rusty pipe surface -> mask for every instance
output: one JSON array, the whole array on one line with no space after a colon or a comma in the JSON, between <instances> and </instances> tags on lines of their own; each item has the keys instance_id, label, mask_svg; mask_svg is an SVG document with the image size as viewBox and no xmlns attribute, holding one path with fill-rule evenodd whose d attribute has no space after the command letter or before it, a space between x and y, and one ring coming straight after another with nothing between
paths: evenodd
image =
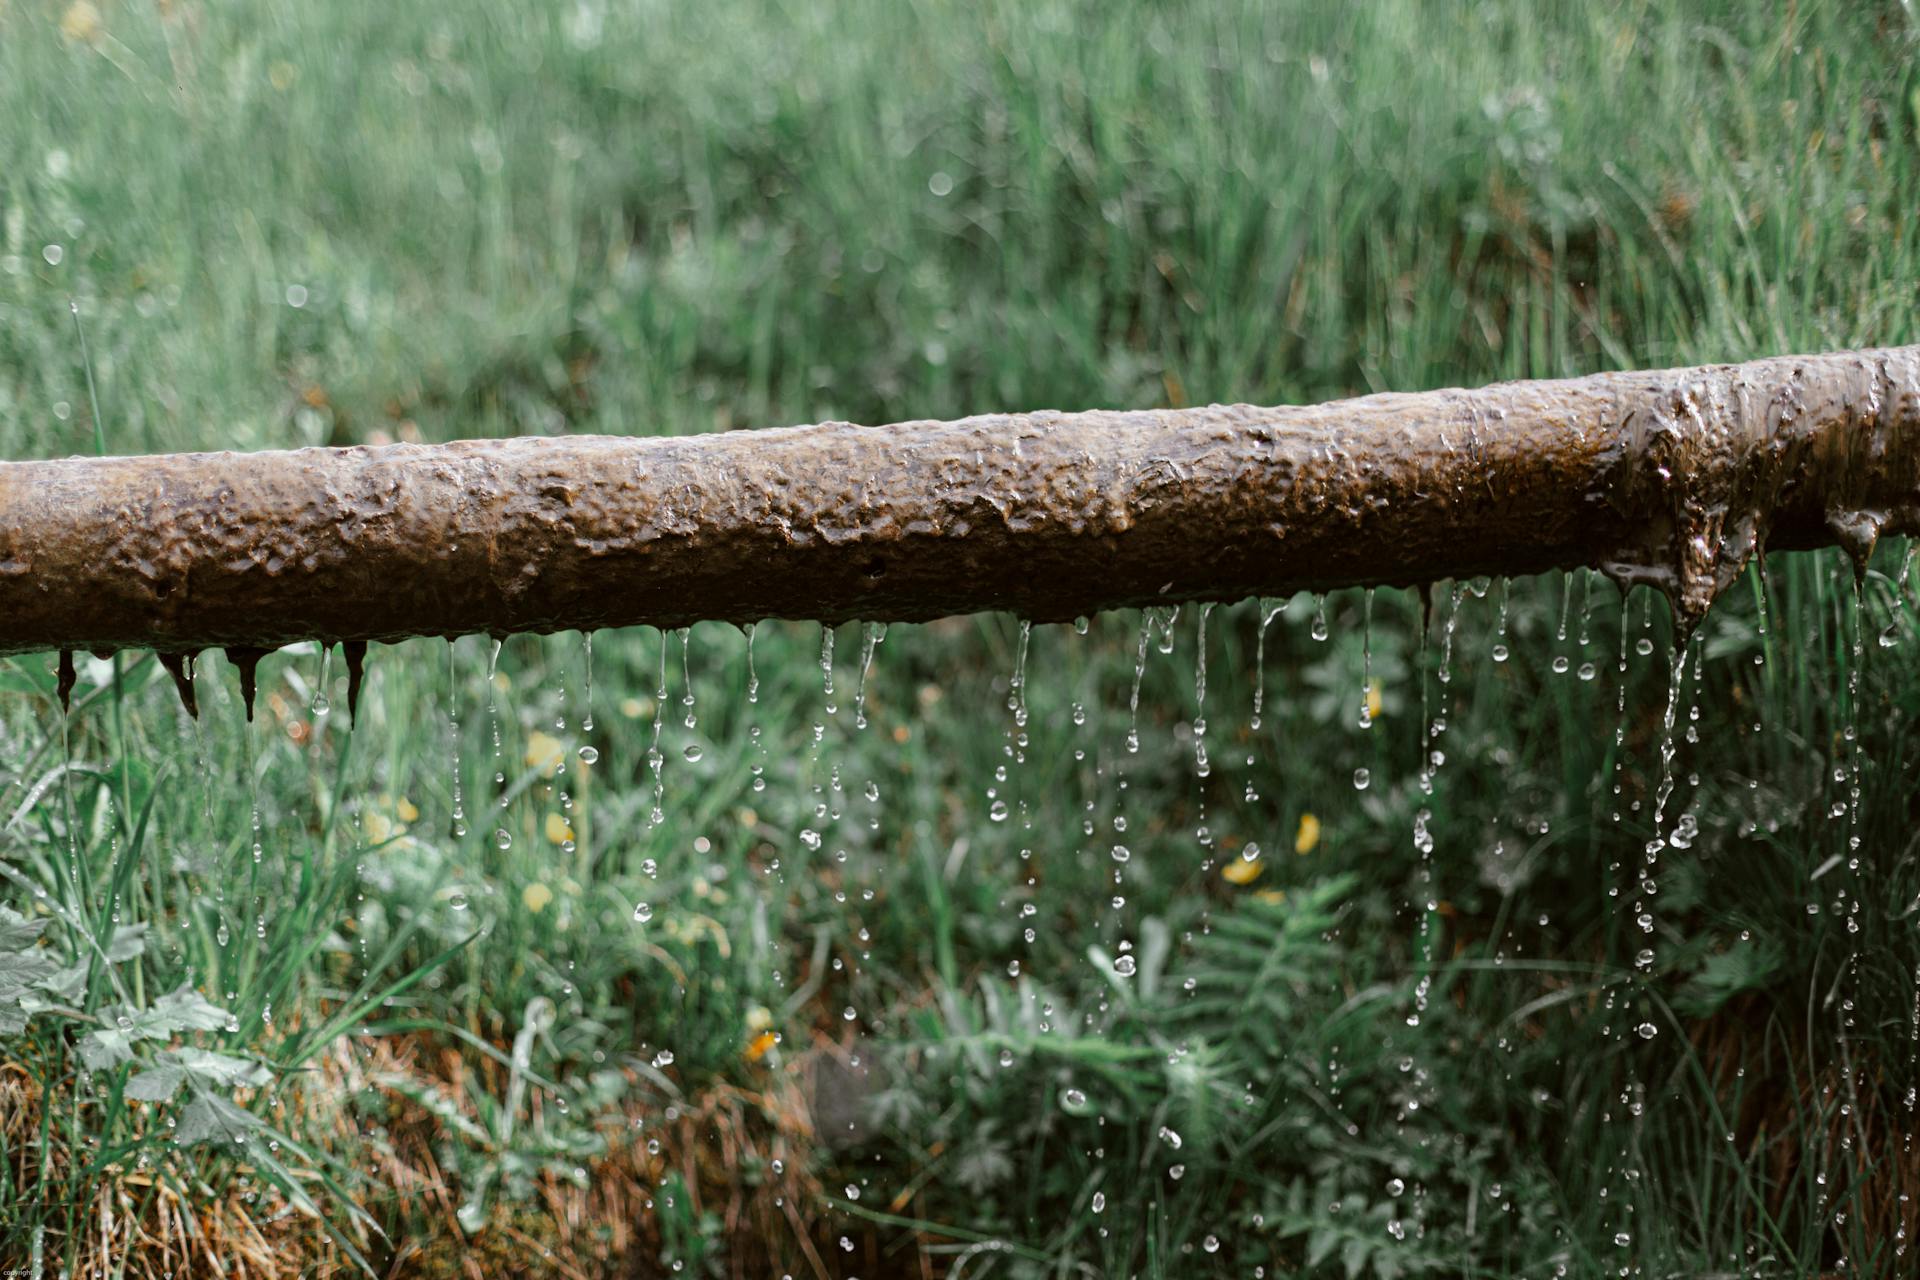
<instances>
[{"instance_id":1,"label":"rusty pipe surface","mask_svg":"<svg viewBox=\"0 0 1920 1280\"><path fill-rule=\"evenodd\" d=\"M220 645L245 653L304 639L343 641L772 618L918 620L977 610L1008 610L1045 622L1120 606L1588 566L1667 590L1683 619L1695 619L1759 548L1845 543L1858 556L1882 531L1914 532L1920 512L1920 346L1353 399L1319 406L993 415L872 427L840 423L671 438L559 437L247 453L212 453L0 463L0 651L149 648L176 655Z\"/></svg>"}]
</instances>

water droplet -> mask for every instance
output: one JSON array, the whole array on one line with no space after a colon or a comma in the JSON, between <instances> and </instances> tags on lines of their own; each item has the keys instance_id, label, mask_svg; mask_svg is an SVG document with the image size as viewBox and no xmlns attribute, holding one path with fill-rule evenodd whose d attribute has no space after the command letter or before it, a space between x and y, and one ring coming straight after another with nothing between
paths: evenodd
<instances>
[{"instance_id":1,"label":"water droplet","mask_svg":"<svg viewBox=\"0 0 1920 1280\"><path fill-rule=\"evenodd\" d=\"M1121 976L1130 977L1134 975L1137 967L1135 959L1127 954L1116 959L1113 964L1114 971Z\"/></svg>"},{"instance_id":2,"label":"water droplet","mask_svg":"<svg viewBox=\"0 0 1920 1280\"><path fill-rule=\"evenodd\" d=\"M494 842L499 849L506 850L511 848L513 841L512 835L504 828L497 828L494 834Z\"/></svg>"},{"instance_id":3,"label":"water droplet","mask_svg":"<svg viewBox=\"0 0 1920 1280\"><path fill-rule=\"evenodd\" d=\"M65 253L64 247L57 243L50 243L44 246L42 253L43 259L51 266L58 266L63 261Z\"/></svg>"},{"instance_id":4,"label":"water droplet","mask_svg":"<svg viewBox=\"0 0 1920 1280\"><path fill-rule=\"evenodd\" d=\"M1659 1030L1652 1022L1642 1022L1636 1029L1638 1035L1645 1040L1651 1040L1657 1036Z\"/></svg>"},{"instance_id":5,"label":"water droplet","mask_svg":"<svg viewBox=\"0 0 1920 1280\"><path fill-rule=\"evenodd\" d=\"M589 744L580 746L577 753L580 760L589 765L596 763L599 758L599 751L593 746Z\"/></svg>"},{"instance_id":6,"label":"water droplet","mask_svg":"<svg viewBox=\"0 0 1920 1280\"><path fill-rule=\"evenodd\" d=\"M690 763L697 762L704 757L704 749L699 743L688 743L683 750L683 758Z\"/></svg>"},{"instance_id":7,"label":"water droplet","mask_svg":"<svg viewBox=\"0 0 1920 1280\"><path fill-rule=\"evenodd\" d=\"M633 920L637 923L646 924L653 918L653 909L650 903L640 901L633 910Z\"/></svg>"},{"instance_id":8,"label":"water droplet","mask_svg":"<svg viewBox=\"0 0 1920 1280\"><path fill-rule=\"evenodd\" d=\"M1363 767L1355 769L1353 776L1353 784L1356 790L1365 790L1369 787L1371 779L1369 769Z\"/></svg>"},{"instance_id":9,"label":"water droplet","mask_svg":"<svg viewBox=\"0 0 1920 1280\"><path fill-rule=\"evenodd\" d=\"M993 822L1003 822L1008 816L1009 810L1005 800L996 799L991 802L988 815Z\"/></svg>"},{"instance_id":10,"label":"water droplet","mask_svg":"<svg viewBox=\"0 0 1920 1280\"><path fill-rule=\"evenodd\" d=\"M1077 1109L1084 1107L1087 1103L1087 1095L1081 1090L1077 1088L1067 1088L1063 1094L1063 1101L1068 1108Z\"/></svg>"}]
</instances>

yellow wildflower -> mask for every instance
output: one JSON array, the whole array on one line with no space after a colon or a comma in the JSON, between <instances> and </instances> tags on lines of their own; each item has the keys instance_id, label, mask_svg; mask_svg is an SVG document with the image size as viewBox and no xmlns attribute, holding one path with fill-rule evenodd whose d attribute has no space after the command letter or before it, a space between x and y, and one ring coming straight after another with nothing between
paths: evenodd
<instances>
[{"instance_id":1,"label":"yellow wildflower","mask_svg":"<svg viewBox=\"0 0 1920 1280\"><path fill-rule=\"evenodd\" d=\"M1376 678L1369 683L1366 693L1366 702L1369 720L1376 720L1381 716L1383 707L1382 683Z\"/></svg>"},{"instance_id":2,"label":"yellow wildflower","mask_svg":"<svg viewBox=\"0 0 1920 1280\"><path fill-rule=\"evenodd\" d=\"M566 818L558 812L550 812L546 817L544 823L544 833L548 841L557 845L575 839L574 832Z\"/></svg>"},{"instance_id":3,"label":"yellow wildflower","mask_svg":"<svg viewBox=\"0 0 1920 1280\"><path fill-rule=\"evenodd\" d=\"M530 767L537 768L543 776L552 777L564 761L564 746L559 740L541 731L534 731L528 739L523 761Z\"/></svg>"},{"instance_id":4,"label":"yellow wildflower","mask_svg":"<svg viewBox=\"0 0 1920 1280\"><path fill-rule=\"evenodd\" d=\"M747 1011L746 1020L748 1028L756 1032L763 1031L769 1028L772 1022L772 1014L765 1006L755 1005Z\"/></svg>"},{"instance_id":5,"label":"yellow wildflower","mask_svg":"<svg viewBox=\"0 0 1920 1280\"><path fill-rule=\"evenodd\" d=\"M1234 885L1246 885L1251 883L1261 875L1264 869L1264 864L1259 854L1255 852L1251 859L1243 854L1232 857L1221 870L1222 877Z\"/></svg>"},{"instance_id":6,"label":"yellow wildflower","mask_svg":"<svg viewBox=\"0 0 1920 1280\"><path fill-rule=\"evenodd\" d=\"M1294 844L1296 853L1302 855L1310 853L1318 844L1321 833L1321 824L1318 818L1310 812L1302 814Z\"/></svg>"},{"instance_id":7,"label":"yellow wildflower","mask_svg":"<svg viewBox=\"0 0 1920 1280\"><path fill-rule=\"evenodd\" d=\"M419 810L405 797L400 797L395 804L395 813L403 822L411 823L419 818Z\"/></svg>"},{"instance_id":8,"label":"yellow wildflower","mask_svg":"<svg viewBox=\"0 0 1920 1280\"><path fill-rule=\"evenodd\" d=\"M778 1033L771 1030L767 1030L759 1033L749 1042L743 1051L743 1058L750 1063L759 1061L778 1043L779 1037Z\"/></svg>"},{"instance_id":9,"label":"yellow wildflower","mask_svg":"<svg viewBox=\"0 0 1920 1280\"><path fill-rule=\"evenodd\" d=\"M534 882L525 886L521 895L524 904L530 913L539 913L552 901L553 893L544 883Z\"/></svg>"},{"instance_id":10,"label":"yellow wildflower","mask_svg":"<svg viewBox=\"0 0 1920 1280\"><path fill-rule=\"evenodd\" d=\"M362 825L369 841L376 844L383 842L395 833L393 824L386 814L370 808L362 813Z\"/></svg>"},{"instance_id":11,"label":"yellow wildflower","mask_svg":"<svg viewBox=\"0 0 1920 1280\"><path fill-rule=\"evenodd\" d=\"M651 699L644 702L637 698L629 697L621 701L619 708L622 715L630 719L637 719L646 714L651 708Z\"/></svg>"}]
</instances>

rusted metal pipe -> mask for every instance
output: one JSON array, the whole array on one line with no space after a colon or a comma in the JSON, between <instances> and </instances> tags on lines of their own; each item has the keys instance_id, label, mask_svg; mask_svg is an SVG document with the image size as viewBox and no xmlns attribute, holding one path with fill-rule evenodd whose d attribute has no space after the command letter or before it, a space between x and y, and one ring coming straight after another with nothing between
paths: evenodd
<instances>
[{"instance_id":1,"label":"rusted metal pipe","mask_svg":"<svg viewBox=\"0 0 1920 1280\"><path fill-rule=\"evenodd\" d=\"M418 634L502 633L771 618L918 620L977 610L1008 610L1045 622L1113 607L1585 566L1666 589L1684 620L1696 619L1759 547L1844 543L1860 555L1882 531L1914 532L1920 510L1920 347L1359 398L1320 406L997 415L869 428L843 423L674 438L561 437L278 451L0 463L0 651L153 648L169 656L226 646L241 660L292 640L391 641Z\"/></svg>"}]
</instances>

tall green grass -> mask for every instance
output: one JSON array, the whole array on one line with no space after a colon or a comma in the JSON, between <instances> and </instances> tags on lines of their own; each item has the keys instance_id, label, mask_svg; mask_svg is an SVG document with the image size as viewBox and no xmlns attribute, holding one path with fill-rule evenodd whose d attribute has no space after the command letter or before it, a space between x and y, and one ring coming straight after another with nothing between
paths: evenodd
<instances>
[{"instance_id":1,"label":"tall green grass","mask_svg":"<svg viewBox=\"0 0 1920 1280\"><path fill-rule=\"evenodd\" d=\"M1257 604L1022 631L998 617L888 630L862 681L863 630L840 628L828 696L818 627L766 623L748 641L729 627L597 636L563 637L417 642L376 653L351 727L340 666L310 648L268 658L251 727L223 658L203 659L197 724L144 654L84 663L72 715L58 714L46 657L8 659L0 779L0 989L27 1024L0 1042L0 1263L140 1276L284 1248L298 1267L456 1274L462 1252L492 1267L849 1273L1447 1275L1897 1272L1913 1225L1912 819L1916 617L1899 547L1884 549L1859 594L1837 555L1770 558L1695 636L1677 701L1675 787L1661 835L1691 814L1698 835L1660 853L1648 933L1631 905L1657 791L1672 639L1662 603L1582 576L1376 595L1291 602L1263 630ZM131 452L560 431L693 431L838 417L878 421L998 409L1292 400L1911 339L1916 114L1910 21L1900 5L1319 6L594 3L516 13L415 5L78 7L12 2L0 26L0 445L11 458L95 451ZM1375 727L1357 725L1368 672L1381 683Z\"/></svg>"}]
</instances>

